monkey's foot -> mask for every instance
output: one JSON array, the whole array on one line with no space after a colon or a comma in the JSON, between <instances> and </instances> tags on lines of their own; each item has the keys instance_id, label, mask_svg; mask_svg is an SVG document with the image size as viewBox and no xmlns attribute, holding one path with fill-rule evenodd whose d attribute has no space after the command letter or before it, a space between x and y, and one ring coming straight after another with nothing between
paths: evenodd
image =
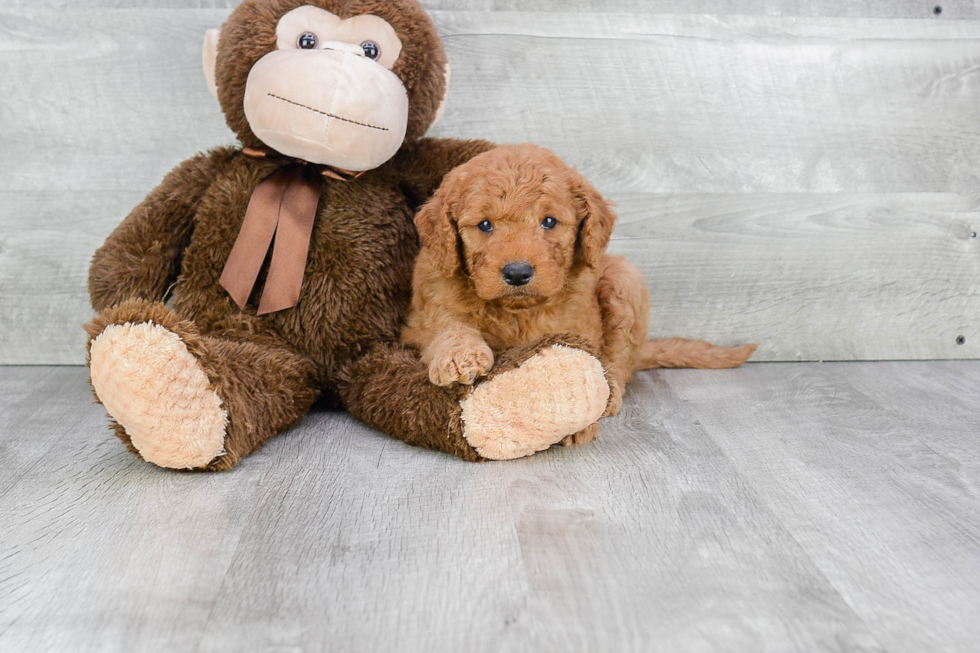
<instances>
[{"instance_id":1,"label":"monkey's foot","mask_svg":"<svg viewBox=\"0 0 980 653\"><path fill-rule=\"evenodd\" d=\"M479 385L461 403L465 439L482 457L493 460L508 460L528 456L561 442L568 436L579 433L597 421L605 411L610 392L601 363L593 356L582 350L562 345L553 345L538 352L515 368L496 375Z\"/></svg>"},{"instance_id":2,"label":"monkey's foot","mask_svg":"<svg viewBox=\"0 0 980 653\"><path fill-rule=\"evenodd\" d=\"M123 429L142 458L161 467L176 469L203 468L223 453L228 416L198 361L177 334L153 322L110 324L91 342L90 361L91 381L97 396L109 414Z\"/></svg>"}]
</instances>

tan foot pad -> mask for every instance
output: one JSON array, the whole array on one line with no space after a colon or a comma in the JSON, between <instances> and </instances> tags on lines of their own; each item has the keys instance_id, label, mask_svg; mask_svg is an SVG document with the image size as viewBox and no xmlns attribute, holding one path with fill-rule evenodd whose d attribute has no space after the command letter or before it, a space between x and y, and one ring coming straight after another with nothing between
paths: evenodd
<instances>
[{"instance_id":1,"label":"tan foot pad","mask_svg":"<svg viewBox=\"0 0 980 653\"><path fill-rule=\"evenodd\" d=\"M557 345L543 350L516 369L503 373L480 385L461 404L465 438L481 456L493 460L508 460L528 456L541 451L596 422L604 412L610 392L601 363L595 357L578 349Z\"/></svg>"},{"instance_id":2,"label":"tan foot pad","mask_svg":"<svg viewBox=\"0 0 980 653\"><path fill-rule=\"evenodd\" d=\"M176 469L202 468L223 453L227 416L220 399L211 387L206 375L179 336L161 326L149 322L108 326L91 345L91 380L96 393L111 417L123 427L143 459L161 467Z\"/></svg>"}]
</instances>

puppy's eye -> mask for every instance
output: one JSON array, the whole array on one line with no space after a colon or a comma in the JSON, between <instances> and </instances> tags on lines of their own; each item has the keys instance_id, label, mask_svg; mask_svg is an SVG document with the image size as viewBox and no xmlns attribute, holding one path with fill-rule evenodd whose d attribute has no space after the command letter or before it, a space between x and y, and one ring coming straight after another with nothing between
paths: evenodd
<instances>
[{"instance_id":1,"label":"puppy's eye","mask_svg":"<svg viewBox=\"0 0 980 653\"><path fill-rule=\"evenodd\" d=\"M485 220L477 225L478 229L485 233L492 233L494 229L493 224L489 220Z\"/></svg>"},{"instance_id":2,"label":"puppy's eye","mask_svg":"<svg viewBox=\"0 0 980 653\"><path fill-rule=\"evenodd\" d=\"M318 44L318 37L311 32L306 32L299 37L298 42L298 47L301 49L311 50L316 48Z\"/></svg>"},{"instance_id":3,"label":"puppy's eye","mask_svg":"<svg viewBox=\"0 0 980 653\"><path fill-rule=\"evenodd\" d=\"M549 230L553 229L558 226L558 221L554 218L549 216L544 219L542 223L542 228Z\"/></svg>"}]
</instances>

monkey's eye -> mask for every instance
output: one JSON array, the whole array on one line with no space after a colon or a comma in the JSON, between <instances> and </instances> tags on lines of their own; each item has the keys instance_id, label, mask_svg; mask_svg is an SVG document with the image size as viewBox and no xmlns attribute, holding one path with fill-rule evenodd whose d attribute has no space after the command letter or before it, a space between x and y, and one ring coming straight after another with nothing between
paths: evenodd
<instances>
[{"instance_id":1,"label":"monkey's eye","mask_svg":"<svg viewBox=\"0 0 980 653\"><path fill-rule=\"evenodd\" d=\"M485 220L477 225L478 229L485 233L492 233L494 229L493 224L489 220Z\"/></svg>"},{"instance_id":2,"label":"monkey's eye","mask_svg":"<svg viewBox=\"0 0 980 653\"><path fill-rule=\"evenodd\" d=\"M558 221L554 218L549 216L544 219L542 223L542 227L547 230L553 229L558 226Z\"/></svg>"},{"instance_id":3,"label":"monkey's eye","mask_svg":"<svg viewBox=\"0 0 980 653\"><path fill-rule=\"evenodd\" d=\"M365 41L360 44L364 52L366 57L373 60L377 60L381 54L381 50L377 43L370 41Z\"/></svg>"},{"instance_id":4,"label":"monkey's eye","mask_svg":"<svg viewBox=\"0 0 980 653\"><path fill-rule=\"evenodd\" d=\"M301 35L298 40L298 48L309 50L315 49L318 45L318 37L314 34L310 32L306 32Z\"/></svg>"}]
</instances>

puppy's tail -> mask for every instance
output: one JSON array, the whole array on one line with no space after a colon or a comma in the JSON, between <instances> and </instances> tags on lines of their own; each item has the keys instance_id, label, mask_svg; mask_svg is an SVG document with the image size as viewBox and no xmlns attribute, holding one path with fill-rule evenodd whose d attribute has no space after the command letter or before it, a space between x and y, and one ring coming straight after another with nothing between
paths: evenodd
<instances>
[{"instance_id":1,"label":"puppy's tail","mask_svg":"<svg viewBox=\"0 0 980 653\"><path fill-rule=\"evenodd\" d=\"M746 362L756 350L758 345L750 344L735 348L719 347L704 341L680 339L665 339L663 340L649 340L641 347L636 369L673 368L724 369L737 367Z\"/></svg>"}]
</instances>

